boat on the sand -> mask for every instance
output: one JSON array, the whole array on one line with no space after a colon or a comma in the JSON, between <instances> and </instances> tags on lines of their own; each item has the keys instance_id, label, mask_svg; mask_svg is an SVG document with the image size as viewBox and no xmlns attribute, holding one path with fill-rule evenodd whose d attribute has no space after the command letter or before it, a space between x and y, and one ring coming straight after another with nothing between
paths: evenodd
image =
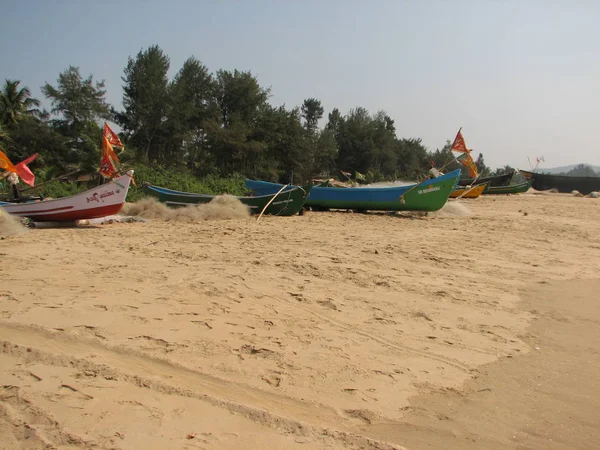
<instances>
[{"instance_id":1,"label":"boat on the sand","mask_svg":"<svg viewBox=\"0 0 600 450\"><path fill-rule=\"evenodd\" d=\"M0 205L3 211L14 216L29 218L35 222L67 222L105 217L116 214L123 208L134 170L130 170L125 174L97 187L72 196L57 199L19 203L6 202Z\"/></svg>"}]
</instances>

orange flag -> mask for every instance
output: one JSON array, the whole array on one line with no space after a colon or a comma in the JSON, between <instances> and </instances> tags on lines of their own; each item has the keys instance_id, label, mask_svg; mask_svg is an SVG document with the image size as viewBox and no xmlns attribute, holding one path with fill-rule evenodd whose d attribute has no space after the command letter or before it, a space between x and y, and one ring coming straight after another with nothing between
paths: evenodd
<instances>
[{"instance_id":1,"label":"orange flag","mask_svg":"<svg viewBox=\"0 0 600 450\"><path fill-rule=\"evenodd\" d=\"M457 160L466 167L468 172L471 177L476 178L478 177L478 174L477 167L469 153L464 153L464 154L458 157Z\"/></svg>"},{"instance_id":2,"label":"orange flag","mask_svg":"<svg viewBox=\"0 0 600 450\"><path fill-rule=\"evenodd\" d=\"M1 151L0 152L0 169L1 169L12 172L17 173L17 169L15 167L5 154Z\"/></svg>"},{"instance_id":3,"label":"orange flag","mask_svg":"<svg viewBox=\"0 0 600 450\"><path fill-rule=\"evenodd\" d=\"M118 173L115 163L120 163L110 143L107 138L103 135L102 156L99 173L106 178L111 178Z\"/></svg>"},{"instance_id":4,"label":"orange flag","mask_svg":"<svg viewBox=\"0 0 600 450\"><path fill-rule=\"evenodd\" d=\"M467 146L461 131L463 130L460 128L452 145L451 151L459 152L463 154L456 158L459 162L465 166L470 176L477 179L478 174L477 167L472 158L470 154L471 150Z\"/></svg>"},{"instance_id":5,"label":"orange flag","mask_svg":"<svg viewBox=\"0 0 600 450\"><path fill-rule=\"evenodd\" d=\"M108 141L111 145L119 147L124 147L117 134L110 128L106 122L105 121L103 131L103 135Z\"/></svg>"}]
</instances>

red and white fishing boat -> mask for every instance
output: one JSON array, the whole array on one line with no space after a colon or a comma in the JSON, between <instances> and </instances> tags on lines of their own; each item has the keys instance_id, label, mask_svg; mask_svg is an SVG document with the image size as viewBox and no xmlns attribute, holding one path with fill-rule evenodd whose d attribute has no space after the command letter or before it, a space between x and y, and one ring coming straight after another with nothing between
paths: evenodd
<instances>
[{"instance_id":1,"label":"red and white fishing boat","mask_svg":"<svg viewBox=\"0 0 600 450\"><path fill-rule=\"evenodd\" d=\"M35 222L67 222L104 217L118 213L123 207L133 175L133 169L123 175L113 179L109 182L98 187L72 196L53 200L33 202L1 204L1 207L5 212L15 216L30 218Z\"/></svg>"}]
</instances>

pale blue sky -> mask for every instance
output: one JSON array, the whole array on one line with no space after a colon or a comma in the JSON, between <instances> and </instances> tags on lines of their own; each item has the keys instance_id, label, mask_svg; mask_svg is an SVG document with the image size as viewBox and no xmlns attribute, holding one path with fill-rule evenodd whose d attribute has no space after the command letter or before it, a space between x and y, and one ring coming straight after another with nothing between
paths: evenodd
<instances>
[{"instance_id":1,"label":"pale blue sky","mask_svg":"<svg viewBox=\"0 0 600 450\"><path fill-rule=\"evenodd\" d=\"M46 81L55 84L58 74L70 65L79 66L83 75L106 80L109 102L120 107L122 97L121 78L128 57L156 43L171 57L171 75L193 54L213 72L220 68L250 70L263 86L272 88L271 104L294 107L310 96L321 100L327 113L337 106L344 115L351 107L362 106L373 112L383 108L395 121L399 137L420 137L429 149L439 148L462 127L468 146L484 154L486 163L494 168L507 164L527 169L527 157L546 156L545 168L582 162L600 165L600 146L596 134L600 124L600 0L537 0L389 1L323 0L172 1L0 0L0 78L19 79L41 99L40 86Z\"/></svg>"}]
</instances>

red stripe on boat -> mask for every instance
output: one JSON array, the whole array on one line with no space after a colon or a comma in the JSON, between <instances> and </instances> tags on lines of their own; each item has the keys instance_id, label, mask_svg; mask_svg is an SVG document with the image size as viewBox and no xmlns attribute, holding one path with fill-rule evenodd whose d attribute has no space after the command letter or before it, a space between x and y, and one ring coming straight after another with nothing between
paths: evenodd
<instances>
[{"instance_id":1,"label":"red stripe on boat","mask_svg":"<svg viewBox=\"0 0 600 450\"><path fill-rule=\"evenodd\" d=\"M117 214L121 209L124 203L86 209L80 209L61 212L45 212L47 213L29 212L25 213L27 217L39 222L43 221L52 222L63 222L99 218ZM64 208L56 208L59 209L66 209ZM17 214L16 212L11 214Z\"/></svg>"},{"instance_id":2,"label":"red stripe on boat","mask_svg":"<svg viewBox=\"0 0 600 450\"><path fill-rule=\"evenodd\" d=\"M36 213L34 214L41 213L39 214L44 213L60 211L72 209L74 207L72 206L68 206L64 207L50 209L42 210L32 210L28 209L20 211L10 211L10 214L21 214Z\"/></svg>"}]
</instances>

